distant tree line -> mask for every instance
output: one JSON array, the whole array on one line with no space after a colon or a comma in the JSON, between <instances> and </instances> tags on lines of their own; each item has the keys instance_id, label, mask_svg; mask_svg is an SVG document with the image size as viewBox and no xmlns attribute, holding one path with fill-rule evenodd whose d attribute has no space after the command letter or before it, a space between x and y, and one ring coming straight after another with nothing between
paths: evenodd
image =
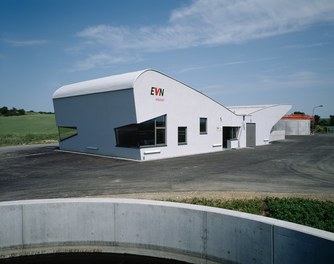
<instances>
[{"instance_id":1,"label":"distant tree line","mask_svg":"<svg viewBox=\"0 0 334 264\"><path fill-rule=\"evenodd\" d=\"M25 115L27 113L36 113L33 111L32 110L27 112L23 109L18 109L14 107L10 109L7 107L5 106L0 108L0 116L16 116ZM46 112L40 111L37 113L42 114L54 114L51 112Z\"/></svg>"},{"instance_id":2,"label":"distant tree line","mask_svg":"<svg viewBox=\"0 0 334 264\"><path fill-rule=\"evenodd\" d=\"M334 115L330 115L329 118L322 118L318 115L315 115L314 117L314 121L315 125L324 126L334 126ZM305 115L305 113L300 111L296 111L292 114L296 114Z\"/></svg>"},{"instance_id":3,"label":"distant tree line","mask_svg":"<svg viewBox=\"0 0 334 264\"><path fill-rule=\"evenodd\" d=\"M329 118L320 118L319 116L318 121L317 123L316 121L316 125L323 126L334 126L334 115L330 115ZM316 115L315 117L317 117Z\"/></svg>"},{"instance_id":4,"label":"distant tree line","mask_svg":"<svg viewBox=\"0 0 334 264\"><path fill-rule=\"evenodd\" d=\"M14 116L25 115L26 113L24 109L17 109L14 107L11 109L7 109L9 108L5 106L0 108L0 115L3 116Z\"/></svg>"}]
</instances>

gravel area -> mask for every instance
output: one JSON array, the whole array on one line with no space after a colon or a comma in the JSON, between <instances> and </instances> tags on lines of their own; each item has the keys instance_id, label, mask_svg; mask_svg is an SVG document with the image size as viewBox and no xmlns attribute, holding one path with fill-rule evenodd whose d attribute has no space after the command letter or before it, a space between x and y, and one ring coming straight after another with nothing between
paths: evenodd
<instances>
[{"instance_id":1,"label":"gravel area","mask_svg":"<svg viewBox=\"0 0 334 264\"><path fill-rule=\"evenodd\" d=\"M334 200L334 135L316 135L312 136L289 136L286 140L259 147L224 151L212 153L144 162L140 162L57 151L56 145L41 145L6 147L0 148L0 201L81 197L118 197L161 200L170 199L181 199L197 197L203 197L213 199L240 199L261 198L269 196L286 197L301 197L328 200Z\"/></svg>"}]
</instances>

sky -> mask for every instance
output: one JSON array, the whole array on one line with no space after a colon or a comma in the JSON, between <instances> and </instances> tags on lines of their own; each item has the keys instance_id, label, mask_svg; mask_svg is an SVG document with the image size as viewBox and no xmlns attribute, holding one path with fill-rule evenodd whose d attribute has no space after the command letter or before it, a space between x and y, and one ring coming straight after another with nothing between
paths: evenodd
<instances>
[{"instance_id":1,"label":"sky","mask_svg":"<svg viewBox=\"0 0 334 264\"><path fill-rule=\"evenodd\" d=\"M13 107L36 111L53 111L52 95L59 87L68 84L123 73L152 68L162 72L204 93L225 106L268 104L291 104L292 108L290 112L299 111L309 114L317 114L324 118L334 115L334 0L139 0L0 0L0 106Z\"/></svg>"}]
</instances>

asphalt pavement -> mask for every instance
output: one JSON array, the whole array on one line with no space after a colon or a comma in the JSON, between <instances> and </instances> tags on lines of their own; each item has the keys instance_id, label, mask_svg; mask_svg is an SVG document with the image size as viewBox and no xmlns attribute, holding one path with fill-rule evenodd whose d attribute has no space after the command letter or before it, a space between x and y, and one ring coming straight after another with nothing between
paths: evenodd
<instances>
[{"instance_id":1,"label":"asphalt pavement","mask_svg":"<svg viewBox=\"0 0 334 264\"><path fill-rule=\"evenodd\" d=\"M285 140L264 146L234 150L228 150L214 153L152 161L140 162L62 152L53 145L42 145L7 147L0 148L0 201L27 199L61 198L141 193L162 192L214 191L293 193L334 194L334 135L315 135L313 136L290 136Z\"/></svg>"}]
</instances>

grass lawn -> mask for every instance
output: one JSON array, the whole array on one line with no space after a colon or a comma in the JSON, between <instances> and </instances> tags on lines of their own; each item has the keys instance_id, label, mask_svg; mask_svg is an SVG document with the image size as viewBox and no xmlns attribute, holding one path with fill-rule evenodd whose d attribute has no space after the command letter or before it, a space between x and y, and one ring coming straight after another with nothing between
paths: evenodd
<instances>
[{"instance_id":1,"label":"grass lawn","mask_svg":"<svg viewBox=\"0 0 334 264\"><path fill-rule=\"evenodd\" d=\"M26 144L43 143L51 141L54 141L58 139L58 133L55 120L55 114L50 114L28 113L29 114L18 116L0 116L0 146L13 145Z\"/></svg>"},{"instance_id":2,"label":"grass lawn","mask_svg":"<svg viewBox=\"0 0 334 264\"><path fill-rule=\"evenodd\" d=\"M186 203L209 206L227 209L265 216L274 218L320 229L331 232L334 232L334 201L323 201L300 198L276 198L268 197L264 199L251 199L247 200L243 199L238 199L225 201L217 199L195 198L191 199L169 200L170 201Z\"/></svg>"}]
</instances>

